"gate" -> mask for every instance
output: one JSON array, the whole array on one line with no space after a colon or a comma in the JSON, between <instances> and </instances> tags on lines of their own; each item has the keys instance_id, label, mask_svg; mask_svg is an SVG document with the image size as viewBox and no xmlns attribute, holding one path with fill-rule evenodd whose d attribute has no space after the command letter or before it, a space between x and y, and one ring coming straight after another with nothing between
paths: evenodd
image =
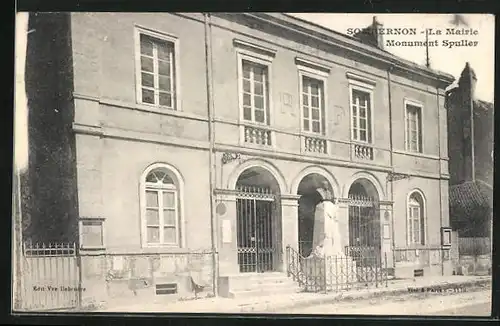
<instances>
[{"instance_id":1,"label":"gate","mask_svg":"<svg viewBox=\"0 0 500 326\"><path fill-rule=\"evenodd\" d=\"M47 310L68 309L78 307L81 291L79 273L75 244L49 244L48 246L36 244L23 244L23 261L21 275L21 292L21 310Z\"/></svg>"},{"instance_id":2,"label":"gate","mask_svg":"<svg viewBox=\"0 0 500 326\"><path fill-rule=\"evenodd\" d=\"M270 188L260 187L243 186L237 188L237 200L236 204L237 212L237 246L238 261L240 272L264 272L276 270L280 257L281 250L278 245L277 226L275 216L275 195L271 193Z\"/></svg>"},{"instance_id":3,"label":"gate","mask_svg":"<svg viewBox=\"0 0 500 326\"><path fill-rule=\"evenodd\" d=\"M379 209L375 202L370 197L352 195L354 196L349 196L349 244L346 249L346 255L351 256L356 263L358 267L369 267L380 264L381 254L381 247L380 220Z\"/></svg>"}]
</instances>

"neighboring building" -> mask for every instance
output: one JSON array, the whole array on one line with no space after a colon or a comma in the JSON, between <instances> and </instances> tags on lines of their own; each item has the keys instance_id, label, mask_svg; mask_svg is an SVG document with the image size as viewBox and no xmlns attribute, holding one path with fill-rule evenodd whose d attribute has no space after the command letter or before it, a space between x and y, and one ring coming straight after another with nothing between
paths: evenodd
<instances>
[{"instance_id":1,"label":"neighboring building","mask_svg":"<svg viewBox=\"0 0 500 326\"><path fill-rule=\"evenodd\" d=\"M448 116L448 137L450 180L450 214L451 226L458 231L460 237L490 237L492 221L493 201L493 160L494 138L493 126L494 122L494 104L476 99L474 95L477 78L472 68L467 63L461 74L458 84L448 90L447 98Z\"/></svg>"},{"instance_id":2,"label":"neighboring building","mask_svg":"<svg viewBox=\"0 0 500 326\"><path fill-rule=\"evenodd\" d=\"M172 255L215 247L218 252L218 275L225 276L257 271L286 271L285 247L291 246L306 255L311 251L313 209L321 198L317 189L325 185L338 203L346 253L366 249L371 255L387 257L388 267L401 275L412 275L415 269L424 269L425 274L452 274L447 262L447 251L441 249L441 227L449 227L447 114L444 105L446 88L455 78L400 59L377 47L284 14L128 13L61 13L31 15L28 52L27 80L30 115L30 174L34 199L31 217L41 241L78 241L81 255L99 254L141 257L156 253Z\"/></svg>"}]
</instances>

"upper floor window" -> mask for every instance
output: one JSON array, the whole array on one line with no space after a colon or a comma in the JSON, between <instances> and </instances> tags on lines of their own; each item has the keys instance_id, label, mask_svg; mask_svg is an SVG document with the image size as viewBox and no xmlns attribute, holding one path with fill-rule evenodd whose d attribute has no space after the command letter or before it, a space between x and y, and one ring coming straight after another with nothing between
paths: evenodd
<instances>
[{"instance_id":1,"label":"upper floor window","mask_svg":"<svg viewBox=\"0 0 500 326\"><path fill-rule=\"evenodd\" d=\"M413 152L422 153L422 110L421 106L416 105L409 103L405 103L406 115L406 150Z\"/></svg>"},{"instance_id":2,"label":"upper floor window","mask_svg":"<svg viewBox=\"0 0 500 326\"><path fill-rule=\"evenodd\" d=\"M180 246L181 234L180 225L181 209L181 192L179 180L175 173L166 166L157 166L149 171L144 177L142 190L143 192L143 232L144 244L148 246L159 246L163 245L172 246Z\"/></svg>"},{"instance_id":3,"label":"upper floor window","mask_svg":"<svg viewBox=\"0 0 500 326\"><path fill-rule=\"evenodd\" d=\"M408 241L409 245L425 245L425 230L424 205L424 201L422 195L416 191L411 193L408 199L408 205L407 209L408 223L407 221L408 229Z\"/></svg>"},{"instance_id":4,"label":"upper floor window","mask_svg":"<svg viewBox=\"0 0 500 326\"><path fill-rule=\"evenodd\" d=\"M138 31L138 53L137 74L138 84L137 97L139 103L158 106L174 110L178 110L178 86L177 51L177 40L163 35L147 31Z\"/></svg>"},{"instance_id":5,"label":"upper floor window","mask_svg":"<svg viewBox=\"0 0 500 326\"><path fill-rule=\"evenodd\" d=\"M352 119L351 128L352 126L352 139L356 141L370 143L372 142L372 92L358 87L351 86L350 89Z\"/></svg>"},{"instance_id":6,"label":"upper floor window","mask_svg":"<svg viewBox=\"0 0 500 326\"><path fill-rule=\"evenodd\" d=\"M243 119L248 121L265 124L270 124L269 95L269 81L268 66L254 62L242 58L241 63L242 70L241 81L242 87L241 92L243 111Z\"/></svg>"},{"instance_id":7,"label":"upper floor window","mask_svg":"<svg viewBox=\"0 0 500 326\"><path fill-rule=\"evenodd\" d=\"M306 131L320 134L324 134L325 130L325 110L324 89L324 85L323 81L302 75L302 108L303 126L303 130Z\"/></svg>"}]
</instances>

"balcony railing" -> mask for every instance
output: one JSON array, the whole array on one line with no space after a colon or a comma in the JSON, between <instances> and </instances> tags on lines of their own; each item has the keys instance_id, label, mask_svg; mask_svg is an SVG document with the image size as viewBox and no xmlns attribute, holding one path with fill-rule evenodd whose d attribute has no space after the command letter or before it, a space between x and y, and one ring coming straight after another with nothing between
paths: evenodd
<instances>
[{"instance_id":1,"label":"balcony railing","mask_svg":"<svg viewBox=\"0 0 500 326\"><path fill-rule=\"evenodd\" d=\"M262 145L267 146L271 146L272 144L271 136L271 132L272 131L261 128L246 126L244 128L244 142L247 143Z\"/></svg>"},{"instance_id":2,"label":"balcony railing","mask_svg":"<svg viewBox=\"0 0 500 326\"><path fill-rule=\"evenodd\" d=\"M306 152L310 152L317 153L326 154L327 152L327 141L323 139L311 137L306 136L304 139L304 148Z\"/></svg>"},{"instance_id":3,"label":"balcony railing","mask_svg":"<svg viewBox=\"0 0 500 326\"><path fill-rule=\"evenodd\" d=\"M359 159L368 160L373 160L374 156L373 155L373 148L370 146L355 144L354 147L354 156Z\"/></svg>"}]
</instances>

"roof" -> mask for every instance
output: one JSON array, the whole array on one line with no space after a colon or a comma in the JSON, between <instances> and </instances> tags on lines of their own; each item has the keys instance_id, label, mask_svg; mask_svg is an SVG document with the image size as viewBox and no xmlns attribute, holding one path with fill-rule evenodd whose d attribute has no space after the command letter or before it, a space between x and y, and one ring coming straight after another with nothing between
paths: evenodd
<instances>
[{"instance_id":1,"label":"roof","mask_svg":"<svg viewBox=\"0 0 500 326\"><path fill-rule=\"evenodd\" d=\"M345 34L341 33L296 17L288 14L280 13L273 13L259 14L255 13L250 15L254 17L259 17L266 16L266 18L273 18L285 23L291 24L297 27L309 30L311 32L317 33L323 39L327 41L331 41L352 47L354 46L353 50L360 50L367 54L375 55L396 64L400 64L404 67L412 69L425 74L429 74L435 78L443 79L447 82L451 82L455 81L455 77L448 73L429 68L424 65L420 65L416 63L406 60L380 48L362 41L358 38L349 36Z\"/></svg>"},{"instance_id":2,"label":"roof","mask_svg":"<svg viewBox=\"0 0 500 326\"><path fill-rule=\"evenodd\" d=\"M474 181L469 181L449 187L450 203L450 210L453 212L460 212L464 214L471 215L480 209L487 208L492 208L493 198L493 187L485 182L478 180Z\"/></svg>"},{"instance_id":3,"label":"roof","mask_svg":"<svg viewBox=\"0 0 500 326\"><path fill-rule=\"evenodd\" d=\"M483 110L485 111L494 110L494 106L493 103L477 99L475 100L474 101L474 108L478 110Z\"/></svg>"}]
</instances>

